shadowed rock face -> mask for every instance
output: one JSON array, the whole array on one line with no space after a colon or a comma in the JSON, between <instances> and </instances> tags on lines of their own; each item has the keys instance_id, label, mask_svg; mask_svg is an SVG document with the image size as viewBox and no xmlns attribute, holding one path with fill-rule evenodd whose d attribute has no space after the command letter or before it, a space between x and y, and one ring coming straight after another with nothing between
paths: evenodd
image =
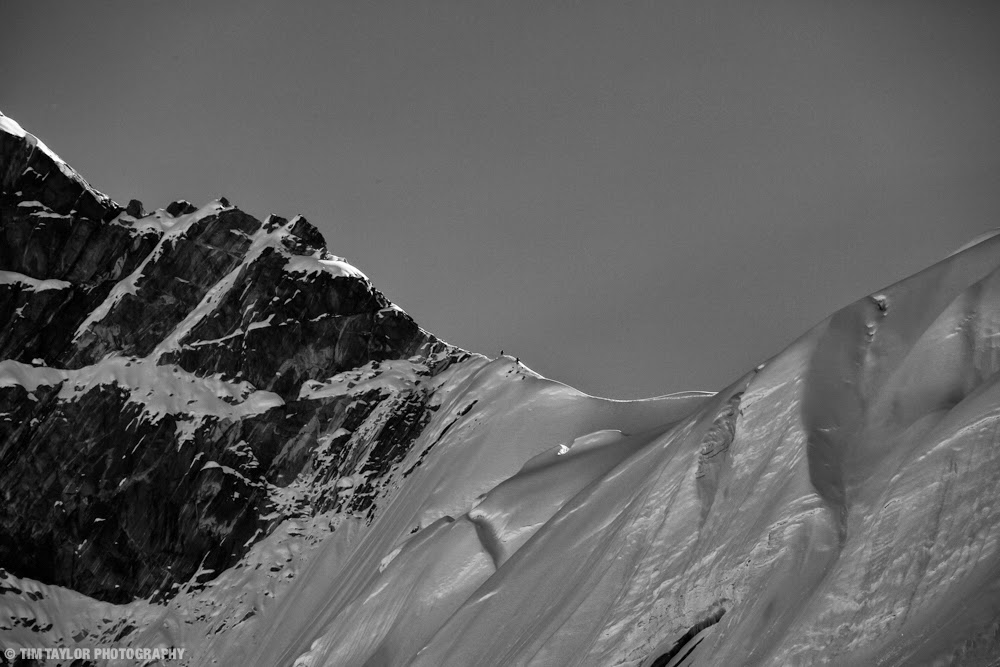
<instances>
[{"instance_id":1,"label":"shadowed rock face","mask_svg":"<svg viewBox=\"0 0 1000 667\"><path fill-rule=\"evenodd\" d=\"M15 574L69 587L103 600L122 601L153 594L166 595L201 569L201 580L231 565L284 518L336 507L373 519L378 483L427 422L429 392L414 386L300 399L302 385L388 360L409 360L414 376L430 377L463 354L422 331L409 316L391 304L361 273L329 254L318 230L303 218L258 220L221 200L198 210L183 200L148 215L135 200L125 209L94 190L31 135L0 130L0 459L0 564ZM323 486L363 469L367 482L348 498ZM391 423L353 437L372 412L388 401L394 406ZM322 444L323 464L315 462L316 449Z\"/></svg>"}]
</instances>

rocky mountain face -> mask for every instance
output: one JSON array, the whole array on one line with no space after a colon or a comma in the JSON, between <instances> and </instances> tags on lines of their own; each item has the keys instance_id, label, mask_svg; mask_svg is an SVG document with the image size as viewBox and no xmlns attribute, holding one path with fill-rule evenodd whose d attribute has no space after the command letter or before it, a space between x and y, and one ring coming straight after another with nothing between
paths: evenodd
<instances>
[{"instance_id":1,"label":"rocky mountain face","mask_svg":"<svg viewBox=\"0 0 1000 667\"><path fill-rule=\"evenodd\" d=\"M0 359L0 564L13 572L114 602L169 593L200 570L218 572L232 564L285 517L337 508L374 515L377 479L404 452L429 418L429 393L416 386L312 396L302 393L305 385L388 360L410 359L415 377L429 377L462 355L423 331L370 284L364 275L328 253L320 233L304 218L259 220L220 200L198 210L183 200L147 215L135 201L125 210L91 188L40 142L7 121L0 142L3 192L0 196ZM327 480L362 471L372 479L347 496L319 485L288 488L303 476ZM392 415L376 428L368 424L376 410ZM321 467L316 458L320 446L326 455Z\"/></svg>"},{"instance_id":2,"label":"rocky mountain face","mask_svg":"<svg viewBox=\"0 0 1000 667\"><path fill-rule=\"evenodd\" d=\"M198 209L182 201L146 215L137 201L124 208L102 196L20 125L0 115L0 488L0 647L181 647L186 653L169 665L541 665L834 665L993 664L1000 658L1000 508L996 490L1000 456L1000 236L981 239L914 276L845 307L718 393L689 392L633 402L595 398L539 376L509 357L490 359L449 346L421 329L353 267L329 253L316 229L302 218L258 220L221 200Z\"/></svg>"}]
</instances>

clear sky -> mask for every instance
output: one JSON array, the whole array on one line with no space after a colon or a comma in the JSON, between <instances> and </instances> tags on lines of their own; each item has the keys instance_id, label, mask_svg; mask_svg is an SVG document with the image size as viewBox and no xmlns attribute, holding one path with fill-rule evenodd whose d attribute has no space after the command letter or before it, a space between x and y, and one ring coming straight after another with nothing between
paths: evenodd
<instances>
[{"instance_id":1,"label":"clear sky","mask_svg":"<svg viewBox=\"0 0 1000 667\"><path fill-rule=\"evenodd\" d=\"M51 2L6 2L0 53L0 109L41 138L97 187L123 203L134 196L153 209L183 197L200 204L223 194L254 215L302 213L323 231L332 252L345 256L425 328L467 349L495 355L502 347L539 372L596 394L622 398L721 387L781 348L836 308L922 268L983 231L1000 225L1000 3L955 1L621 2Z\"/></svg>"}]
</instances>

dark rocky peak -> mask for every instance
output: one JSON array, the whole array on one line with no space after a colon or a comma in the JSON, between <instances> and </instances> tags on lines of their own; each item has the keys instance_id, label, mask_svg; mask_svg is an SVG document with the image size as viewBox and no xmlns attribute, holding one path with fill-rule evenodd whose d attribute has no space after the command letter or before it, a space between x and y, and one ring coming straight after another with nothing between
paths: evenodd
<instances>
[{"instance_id":1,"label":"dark rocky peak","mask_svg":"<svg viewBox=\"0 0 1000 667\"><path fill-rule=\"evenodd\" d=\"M109 220L117 215L121 207L105 195L95 190L74 170L63 161L35 136L27 132L16 122L0 113L0 190L4 193L19 193L22 202L36 201L56 215L66 215L72 212L78 217L93 220Z\"/></svg>"},{"instance_id":2,"label":"dark rocky peak","mask_svg":"<svg viewBox=\"0 0 1000 667\"><path fill-rule=\"evenodd\" d=\"M131 199L125 209L126 214L134 218L141 218L145 216L144 206L142 202L136 199Z\"/></svg>"},{"instance_id":3,"label":"dark rocky peak","mask_svg":"<svg viewBox=\"0 0 1000 667\"><path fill-rule=\"evenodd\" d=\"M420 382L468 355L435 339L385 297L362 272L328 251L319 230L303 217L256 219L222 198L197 208L182 199L149 213L134 199L125 209L94 189L41 142L6 117L0 116L0 459L0 568L116 602L155 593L167 595L201 567L218 572L232 563L287 516L337 508L374 518L381 479L395 475L393 466L425 426L433 391ZM351 502L324 486L363 470L369 481ZM382 363L410 380L381 385ZM344 391L317 391L330 383Z\"/></svg>"},{"instance_id":4,"label":"dark rocky peak","mask_svg":"<svg viewBox=\"0 0 1000 667\"><path fill-rule=\"evenodd\" d=\"M290 220L272 215L263 222L231 205L225 197L198 209L182 199L147 215L141 202L134 200L124 209L93 189L43 144L5 116L0 141L5 177L0 222L4 242L0 250L0 271L6 272L4 291L8 297L0 310L14 324L0 338L0 354L25 362L39 357L59 367L82 368L113 354L143 357L155 353L156 359L177 364L194 373L222 373L233 379L248 379L259 387L293 392L304 380L327 376L375 360L408 355L430 340L405 313L393 307L360 271L328 252L320 231L300 215ZM104 202L104 215L89 217L69 203L71 189L76 203L89 191L89 201ZM260 355L264 348L277 354Z\"/></svg>"},{"instance_id":5,"label":"dark rocky peak","mask_svg":"<svg viewBox=\"0 0 1000 667\"><path fill-rule=\"evenodd\" d=\"M173 217L177 217L181 215L192 213L198 209L187 200L181 199L173 202L168 205L165 210L167 214Z\"/></svg>"}]
</instances>

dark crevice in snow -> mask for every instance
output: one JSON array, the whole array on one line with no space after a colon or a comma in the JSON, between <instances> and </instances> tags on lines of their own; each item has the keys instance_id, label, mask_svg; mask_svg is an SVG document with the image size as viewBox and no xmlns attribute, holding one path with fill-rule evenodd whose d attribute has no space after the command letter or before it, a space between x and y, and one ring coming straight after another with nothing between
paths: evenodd
<instances>
[{"instance_id":1,"label":"dark crevice in snow","mask_svg":"<svg viewBox=\"0 0 1000 667\"><path fill-rule=\"evenodd\" d=\"M681 652L699 634L706 629L718 623L727 611L721 607L712 614L690 628L674 643L670 650L662 654L651 663L649 667L666 667L671 664L671 660ZM677 662L673 663L672 667L681 664L703 639L701 638L691 646Z\"/></svg>"},{"instance_id":2,"label":"dark crevice in snow","mask_svg":"<svg viewBox=\"0 0 1000 667\"><path fill-rule=\"evenodd\" d=\"M484 518L469 516L469 519L475 527L477 536L483 548L490 557L495 568L498 568L503 561L503 552L501 543L498 535L494 527Z\"/></svg>"},{"instance_id":3,"label":"dark crevice in snow","mask_svg":"<svg viewBox=\"0 0 1000 667\"><path fill-rule=\"evenodd\" d=\"M685 652L675 664L675 667L682 664L687 658L704 639L705 638L700 638Z\"/></svg>"}]
</instances>

